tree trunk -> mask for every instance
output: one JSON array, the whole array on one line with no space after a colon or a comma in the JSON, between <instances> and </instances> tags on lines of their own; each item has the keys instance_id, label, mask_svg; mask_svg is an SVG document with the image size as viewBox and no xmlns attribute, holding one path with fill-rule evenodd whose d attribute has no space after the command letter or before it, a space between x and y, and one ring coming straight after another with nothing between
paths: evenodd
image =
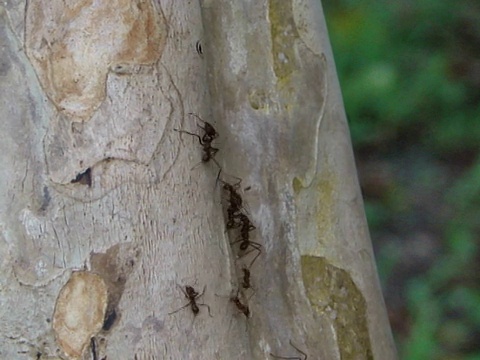
<instances>
[{"instance_id":1,"label":"tree trunk","mask_svg":"<svg viewBox=\"0 0 480 360\"><path fill-rule=\"evenodd\" d=\"M100 2L45 1L14 1L0 6L2 155L0 214L1 293L1 359L270 359L271 355L317 359L395 359L395 352L375 267L341 96L321 7L317 1L172 1L120 0ZM213 125L220 136L212 142L200 127L207 128L191 112ZM232 195L240 195L243 204L233 213ZM220 149L212 161L210 145ZM247 283L246 270L251 271L251 288ZM199 310L186 298L188 290ZM223 169L217 180L217 161Z\"/></svg>"}]
</instances>

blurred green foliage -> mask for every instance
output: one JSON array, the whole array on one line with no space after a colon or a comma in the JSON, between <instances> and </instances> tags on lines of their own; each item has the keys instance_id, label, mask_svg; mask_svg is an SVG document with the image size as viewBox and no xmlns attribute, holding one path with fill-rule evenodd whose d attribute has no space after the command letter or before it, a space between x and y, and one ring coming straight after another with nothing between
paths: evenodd
<instances>
[{"instance_id":1,"label":"blurred green foliage","mask_svg":"<svg viewBox=\"0 0 480 360\"><path fill-rule=\"evenodd\" d=\"M358 2L329 0L324 2L330 36L348 113L354 145L363 145L379 142L389 143L404 132L414 127L419 132L421 143L441 152L448 152L459 147L476 149L480 135L478 123L480 112L480 100L479 83L463 77L461 66L466 56L479 56L471 53L468 35L461 32L468 31L480 34L480 1L462 1L380 2L372 0ZM461 29L463 23L468 23L473 29Z\"/></svg>"},{"instance_id":2,"label":"blurred green foliage","mask_svg":"<svg viewBox=\"0 0 480 360\"><path fill-rule=\"evenodd\" d=\"M386 2L371 0L323 0L323 4L353 142L359 167L360 179L370 178L376 191L364 190L366 212L376 250L377 262L391 316L392 326L401 358L410 360L439 359L480 359L480 251L479 246L480 222L480 0L437 0ZM425 247L424 264L407 270L401 265L412 253L412 244L417 244L419 254ZM419 233L434 241L430 247L410 241ZM373 160L379 164L379 171L365 170L361 164ZM401 304L389 305L389 298L395 298L395 292L401 294ZM394 315L403 306L406 310L406 316L399 315L400 322L394 320Z\"/></svg>"}]
</instances>

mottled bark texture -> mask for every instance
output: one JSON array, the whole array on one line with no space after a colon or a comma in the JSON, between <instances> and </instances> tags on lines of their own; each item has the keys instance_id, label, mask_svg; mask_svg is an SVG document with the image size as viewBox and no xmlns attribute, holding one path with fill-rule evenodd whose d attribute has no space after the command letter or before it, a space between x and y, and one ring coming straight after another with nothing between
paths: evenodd
<instances>
[{"instance_id":1,"label":"mottled bark texture","mask_svg":"<svg viewBox=\"0 0 480 360\"><path fill-rule=\"evenodd\" d=\"M0 117L1 121L0 228L0 358L9 359L270 359L271 355L303 357L298 349L313 359L396 359L376 271L339 87L320 2L313 0L205 1L92 0L9 0L0 4ZM205 124L188 113L193 112L214 126L219 137L204 136ZM214 161L200 162L213 155L212 147L220 149L214 157L223 169L217 181L218 168ZM198 138L174 129L200 134Z\"/></svg>"}]
</instances>

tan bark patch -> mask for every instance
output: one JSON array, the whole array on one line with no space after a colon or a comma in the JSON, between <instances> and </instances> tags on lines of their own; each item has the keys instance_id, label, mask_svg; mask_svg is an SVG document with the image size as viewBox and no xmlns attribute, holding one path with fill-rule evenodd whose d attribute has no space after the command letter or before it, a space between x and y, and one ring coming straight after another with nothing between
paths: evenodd
<instances>
[{"instance_id":1,"label":"tan bark patch","mask_svg":"<svg viewBox=\"0 0 480 360\"><path fill-rule=\"evenodd\" d=\"M118 0L104 1L42 0L30 2L27 10L26 25L26 50L39 78L41 84L51 100L61 111L77 120L88 120L105 97L105 85L107 74L110 68L119 64L153 64L160 56L166 40L166 28L165 21L149 0Z\"/></svg>"},{"instance_id":2,"label":"tan bark patch","mask_svg":"<svg viewBox=\"0 0 480 360\"><path fill-rule=\"evenodd\" d=\"M107 292L107 286L101 277L91 272L74 272L69 280L60 291L56 304L53 319L53 328L55 332L58 343L63 351L72 359L78 359L82 354L86 347L90 343L90 339L101 330L105 315L108 297Z\"/></svg>"}]
</instances>

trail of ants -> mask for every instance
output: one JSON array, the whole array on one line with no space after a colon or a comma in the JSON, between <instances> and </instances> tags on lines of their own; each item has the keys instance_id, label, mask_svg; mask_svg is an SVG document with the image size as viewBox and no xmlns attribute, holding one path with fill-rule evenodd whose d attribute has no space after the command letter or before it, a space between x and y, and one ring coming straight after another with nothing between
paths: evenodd
<instances>
[{"instance_id":1,"label":"trail of ants","mask_svg":"<svg viewBox=\"0 0 480 360\"><path fill-rule=\"evenodd\" d=\"M189 302L185 305L178 309L174 311L169 313L169 315L171 315L189 306L190 306L194 316L197 316L199 312L200 311L199 306L206 306L208 310L210 317L212 317L209 305L205 304L198 304L197 301L199 298L203 296L205 292L206 286L204 286L202 293L199 294L192 286L185 286L185 291L180 285L176 284L183 293L188 300Z\"/></svg>"},{"instance_id":2,"label":"trail of ants","mask_svg":"<svg viewBox=\"0 0 480 360\"><path fill-rule=\"evenodd\" d=\"M253 248L240 256L244 257L253 251L257 251L257 255L252 260L249 267L251 267L262 251L262 245L250 240L250 232L257 228L252 223L250 219L243 211L243 200L241 196L237 191L240 186L241 178L236 184L231 184L225 181L220 178L221 170L220 168L217 178L217 183L221 182L225 191L229 193L227 212L227 221L226 226L227 230L231 229L240 228L240 237L231 244L241 243L239 247L241 251L245 251L249 248Z\"/></svg>"},{"instance_id":3,"label":"trail of ants","mask_svg":"<svg viewBox=\"0 0 480 360\"><path fill-rule=\"evenodd\" d=\"M212 141L218 137L219 135L215 128L210 123L203 120L197 115L193 113L188 114L194 116L201 121L204 125L203 127L197 123L198 127L203 130L204 134L202 136L185 130L175 129L173 130L181 133L185 133L192 136L198 138L199 142L202 147L203 152L201 162L206 163L212 161L220 168L219 164L214 157L219 150L219 149L212 146Z\"/></svg>"},{"instance_id":4,"label":"trail of ants","mask_svg":"<svg viewBox=\"0 0 480 360\"><path fill-rule=\"evenodd\" d=\"M292 347L298 352L302 355L302 357L298 356L295 356L287 357L275 355L271 353L270 354L271 357L278 359L282 359L299 360L307 360L308 357L307 354L302 351L297 347L295 346L291 340L289 342Z\"/></svg>"}]
</instances>

